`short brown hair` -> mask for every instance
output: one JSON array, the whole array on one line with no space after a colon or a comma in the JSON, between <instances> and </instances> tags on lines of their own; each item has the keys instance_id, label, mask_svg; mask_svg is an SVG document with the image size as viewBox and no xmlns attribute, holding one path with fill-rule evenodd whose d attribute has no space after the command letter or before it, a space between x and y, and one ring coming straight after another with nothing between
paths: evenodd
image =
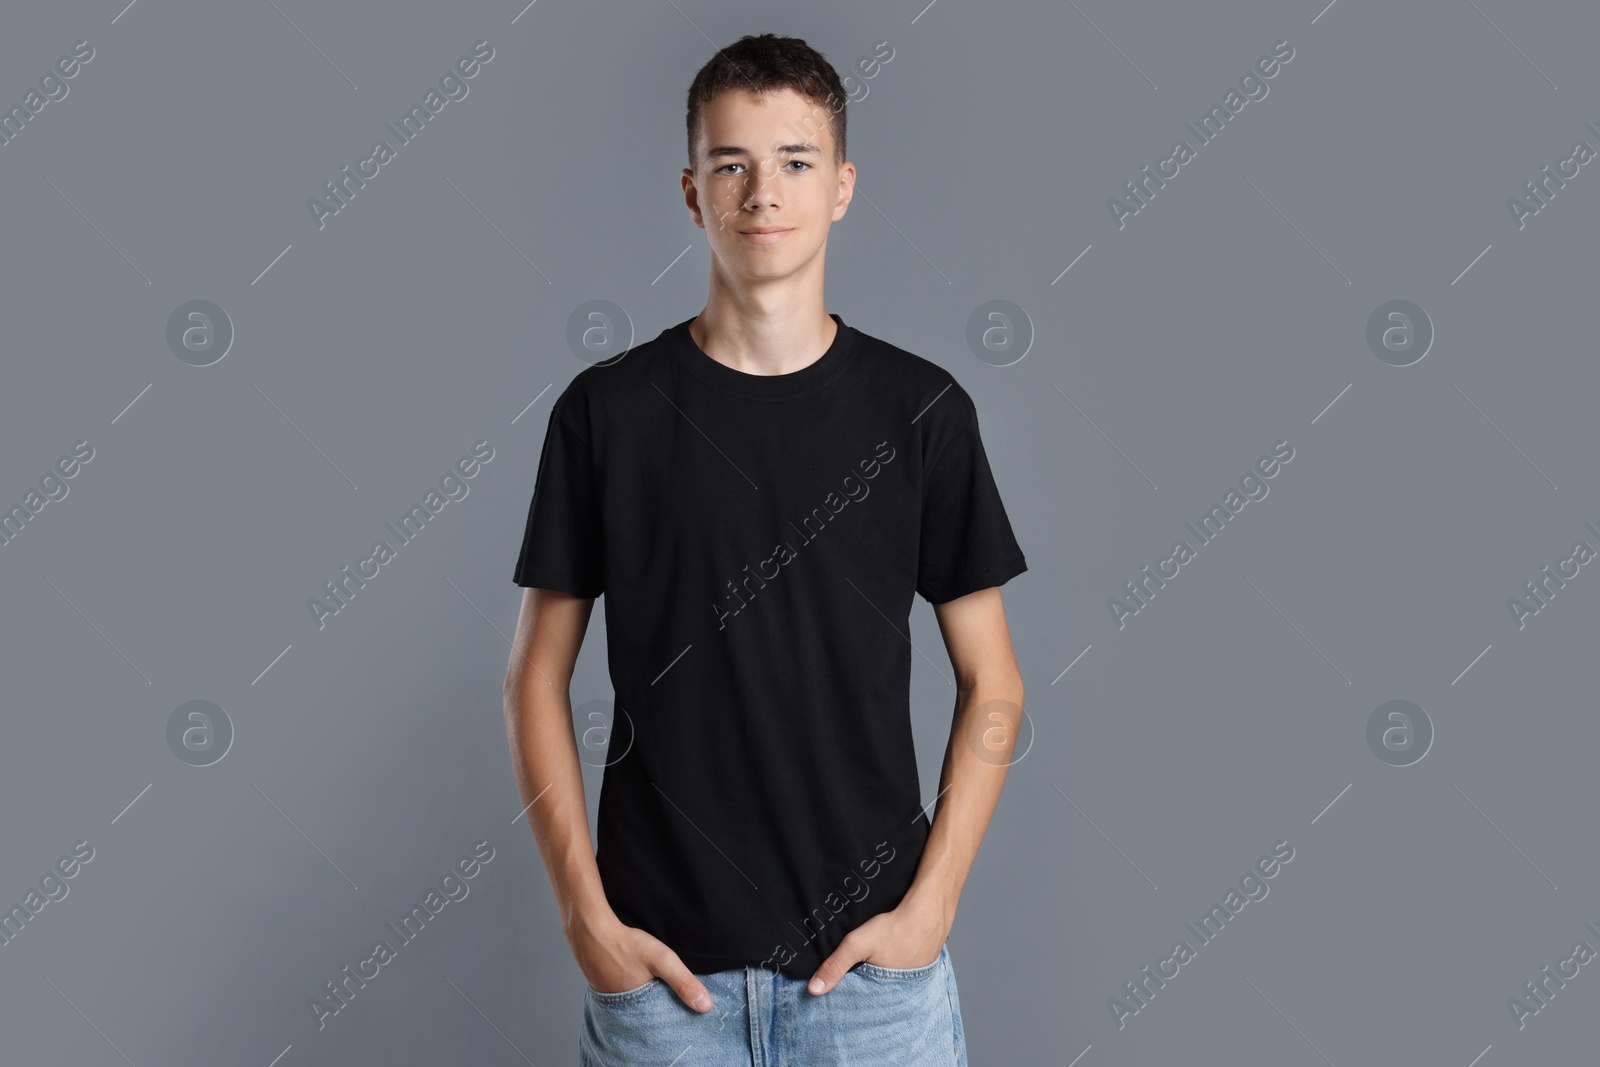
<instances>
[{"instance_id":1,"label":"short brown hair","mask_svg":"<svg viewBox=\"0 0 1600 1067\"><path fill-rule=\"evenodd\" d=\"M701 107L722 90L737 89L761 95L771 90L788 88L830 110L829 123L835 145L835 163L845 160L847 96L836 70L823 55L810 47L803 39L765 33L745 36L721 50L698 71L688 91L686 119L690 168L695 166L695 144L698 137Z\"/></svg>"}]
</instances>

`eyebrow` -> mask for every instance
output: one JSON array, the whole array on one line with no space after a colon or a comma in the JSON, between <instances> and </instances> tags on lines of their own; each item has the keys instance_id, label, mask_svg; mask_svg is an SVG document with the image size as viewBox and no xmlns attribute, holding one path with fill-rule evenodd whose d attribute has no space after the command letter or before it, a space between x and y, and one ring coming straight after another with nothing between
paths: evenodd
<instances>
[{"instance_id":1,"label":"eyebrow","mask_svg":"<svg viewBox=\"0 0 1600 1067\"><path fill-rule=\"evenodd\" d=\"M801 142L775 146L773 155L797 155L808 154L821 156L821 151L818 146L810 142ZM748 149L738 146L728 145L712 146L705 155L708 160L732 156L746 156L755 154Z\"/></svg>"}]
</instances>

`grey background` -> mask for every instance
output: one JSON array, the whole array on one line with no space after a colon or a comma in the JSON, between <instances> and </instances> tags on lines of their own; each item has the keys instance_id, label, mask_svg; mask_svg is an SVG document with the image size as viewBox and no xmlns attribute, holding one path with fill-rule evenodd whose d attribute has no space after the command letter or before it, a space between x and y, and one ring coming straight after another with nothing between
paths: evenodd
<instances>
[{"instance_id":1,"label":"grey background","mask_svg":"<svg viewBox=\"0 0 1600 1067\"><path fill-rule=\"evenodd\" d=\"M4 384L0 404L0 503L13 504L80 439L96 456L0 555L5 709L0 761L0 902L10 907L79 839L96 856L0 955L0 1009L8 1064L573 1063L582 991L512 780L499 699L520 594L510 581L551 399L582 366L564 343L568 314L592 298L622 305L644 340L702 307L707 247L681 204L684 91L714 47L764 29L804 37L844 70L886 39L896 52L849 110L859 198L833 232L827 305L848 323L945 365L976 398L986 446L1031 570L1005 588L1034 739L1010 775L950 936L973 1063L1551 1064L1593 1059L1600 980L1589 966L1519 1032L1505 1002L1600 922L1600 864L1593 850L1597 588L1589 566L1520 631L1505 603L1600 520L1594 457L1596 166L1590 165L1519 231L1505 201L1600 122L1594 5L1493 0L1313 4L719 3L237 4L10 4L0 27L0 101L10 107L79 39L97 55L0 156ZM319 1033L307 1002L482 838L497 850L471 887ZM496 55L453 103L320 232L304 204L481 39ZM1120 1031L1106 1005L1280 839L1297 851L1270 888ZM1296 451L1270 488L1120 631L1105 604L1282 439ZM321 631L305 605L481 439L495 459ZM1296 57L1121 231L1105 204L1282 39ZM1367 316L1396 297L1424 307L1438 332L1426 359L1396 369L1365 346ZM1014 301L1037 332L1026 359L997 369L966 348L967 316L990 298ZM1421 763L1389 767L1364 741L1372 709L1399 697L1421 705L1437 733ZM194 368L166 347L167 316L192 298L220 304L237 332L225 359ZM237 732L224 760L196 769L167 749L167 718L190 699L215 700ZM913 701L926 799L933 800L954 691L915 656ZM598 609L573 684L574 705L610 697ZM933 612L919 599L912 639L943 662Z\"/></svg>"}]
</instances>

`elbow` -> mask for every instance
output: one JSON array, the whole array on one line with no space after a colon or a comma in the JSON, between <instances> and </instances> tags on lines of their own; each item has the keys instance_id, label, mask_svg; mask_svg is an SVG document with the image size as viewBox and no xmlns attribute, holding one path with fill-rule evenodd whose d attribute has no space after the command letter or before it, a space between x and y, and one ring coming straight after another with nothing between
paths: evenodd
<instances>
[{"instance_id":1,"label":"elbow","mask_svg":"<svg viewBox=\"0 0 1600 1067\"><path fill-rule=\"evenodd\" d=\"M1019 670L1013 665L1002 668L975 670L958 674L957 682L958 690L965 695L978 697L983 700L1005 700L1020 706L1024 703L1025 686Z\"/></svg>"},{"instance_id":2,"label":"elbow","mask_svg":"<svg viewBox=\"0 0 1600 1067\"><path fill-rule=\"evenodd\" d=\"M568 694L571 676L570 671L555 673L542 669L527 661L513 662L509 667L503 685L503 697L508 709L521 705L526 705L546 693Z\"/></svg>"},{"instance_id":3,"label":"elbow","mask_svg":"<svg viewBox=\"0 0 1600 1067\"><path fill-rule=\"evenodd\" d=\"M519 716L531 703L530 680L531 672L514 667L508 671L503 684L502 695L504 708L508 721Z\"/></svg>"}]
</instances>

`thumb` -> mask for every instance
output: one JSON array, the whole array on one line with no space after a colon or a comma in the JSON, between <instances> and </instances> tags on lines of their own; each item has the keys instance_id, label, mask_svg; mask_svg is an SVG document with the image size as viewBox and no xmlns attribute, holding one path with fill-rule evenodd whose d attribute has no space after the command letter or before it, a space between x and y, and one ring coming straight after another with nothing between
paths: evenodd
<instances>
[{"instance_id":1,"label":"thumb","mask_svg":"<svg viewBox=\"0 0 1600 1067\"><path fill-rule=\"evenodd\" d=\"M848 935L833 953L818 967L808 985L808 991L815 995L821 995L831 990L856 962L865 957L860 953L859 942L853 942Z\"/></svg>"},{"instance_id":2,"label":"thumb","mask_svg":"<svg viewBox=\"0 0 1600 1067\"><path fill-rule=\"evenodd\" d=\"M713 1010L714 1002L709 992L695 974L691 972L676 953L669 950L657 962L657 974L678 996L691 1009L703 1013Z\"/></svg>"}]
</instances>

